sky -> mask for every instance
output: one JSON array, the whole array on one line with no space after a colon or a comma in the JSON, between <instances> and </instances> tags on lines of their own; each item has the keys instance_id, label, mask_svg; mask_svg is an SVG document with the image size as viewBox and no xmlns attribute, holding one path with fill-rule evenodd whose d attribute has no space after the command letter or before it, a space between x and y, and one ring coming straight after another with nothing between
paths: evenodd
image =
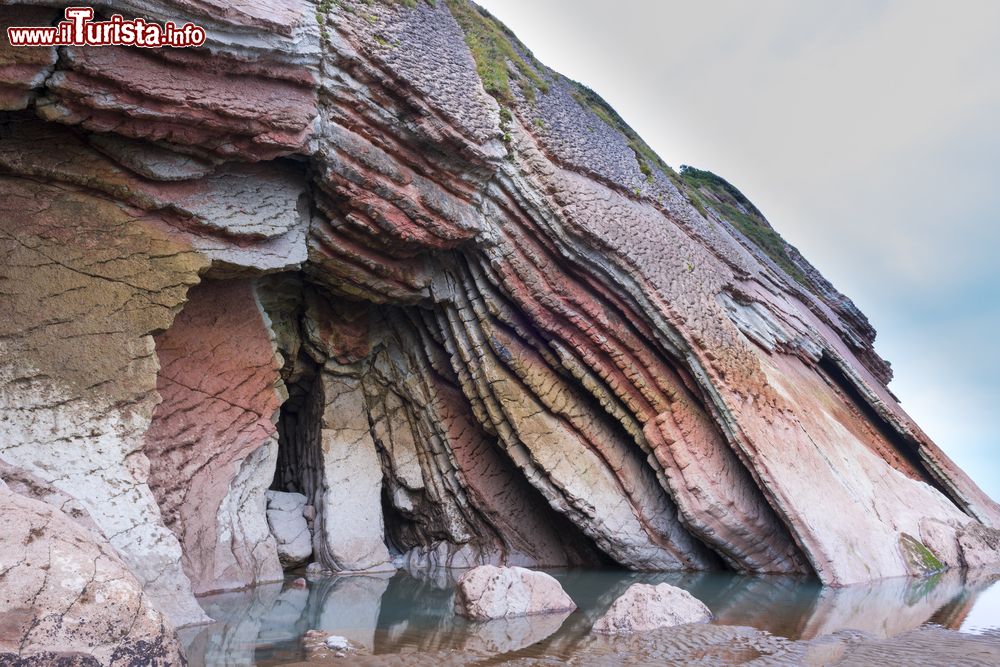
<instances>
[{"instance_id":1,"label":"sky","mask_svg":"<svg viewBox=\"0 0 1000 667\"><path fill-rule=\"evenodd\" d=\"M806 3L799 0L615 0L476 0L509 26L544 64L595 89L674 168L684 163L712 171L730 181L760 208L775 228L863 310L877 329L876 351L891 361L896 377L889 386L924 430L996 500L1000 495L1000 302L1000 164L1000 3L992 0L844 0Z\"/></svg>"}]
</instances>

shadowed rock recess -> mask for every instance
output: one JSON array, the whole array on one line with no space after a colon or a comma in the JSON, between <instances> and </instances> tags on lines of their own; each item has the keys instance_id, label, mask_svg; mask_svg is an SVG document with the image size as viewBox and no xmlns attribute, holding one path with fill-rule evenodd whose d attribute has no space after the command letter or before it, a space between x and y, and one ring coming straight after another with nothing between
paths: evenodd
<instances>
[{"instance_id":1,"label":"shadowed rock recess","mask_svg":"<svg viewBox=\"0 0 1000 667\"><path fill-rule=\"evenodd\" d=\"M503 26L467 0L272 2L130 0L97 4L98 12L202 24L209 38L201 49L0 48L0 456L12 493L45 487L38 501L85 518L96 550L114 550L156 606L177 626L206 620L194 595L280 579L284 562L309 562L314 570L341 572L485 564L537 566L616 564L638 570L710 570L808 574L835 585L997 561L999 509L908 417L886 386L892 372L873 349L874 331L859 310L780 237L735 187L707 171L670 169L595 93L542 66ZM15 3L2 12L5 25L51 25L61 11ZM29 511L4 493L5 514ZM45 611L23 604L24 620Z\"/></svg>"}]
</instances>

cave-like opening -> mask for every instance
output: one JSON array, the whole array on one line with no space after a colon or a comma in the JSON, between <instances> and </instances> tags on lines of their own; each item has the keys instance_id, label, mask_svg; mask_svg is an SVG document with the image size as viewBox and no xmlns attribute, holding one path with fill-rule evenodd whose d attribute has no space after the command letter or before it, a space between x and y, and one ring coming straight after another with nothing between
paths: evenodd
<instances>
[{"instance_id":1,"label":"cave-like opening","mask_svg":"<svg viewBox=\"0 0 1000 667\"><path fill-rule=\"evenodd\" d=\"M309 495L312 490L309 475L311 464L312 443L317 436L318 418L315 412L313 386L316 381L316 369L312 367L305 372L300 372L299 377L292 381L286 380L286 386L288 397L281 406L277 423L278 451L273 481L270 486L271 490Z\"/></svg>"}]
</instances>

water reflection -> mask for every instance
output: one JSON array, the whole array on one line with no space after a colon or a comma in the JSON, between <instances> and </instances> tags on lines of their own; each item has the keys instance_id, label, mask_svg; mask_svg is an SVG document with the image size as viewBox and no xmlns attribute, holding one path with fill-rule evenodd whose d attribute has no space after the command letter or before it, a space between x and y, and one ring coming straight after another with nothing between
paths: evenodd
<instances>
[{"instance_id":1,"label":"water reflection","mask_svg":"<svg viewBox=\"0 0 1000 667\"><path fill-rule=\"evenodd\" d=\"M277 665L306 659L299 640L307 630L316 629L348 637L374 654L461 652L482 656L516 657L530 647L531 655L570 656L592 644L589 630L593 622L633 583L668 583L686 589L709 606L716 615L715 626L747 626L793 640L818 638L845 630L857 630L879 638L888 638L929 623L960 630L971 616L976 617L976 631L1000 627L1000 619L974 613L978 599L989 588L988 600L1000 596L1000 576L994 573L945 572L927 579L891 579L868 585L835 589L822 587L812 580L789 577L751 577L714 573L642 573L572 570L552 571L579 607L573 614L473 623L453 615L454 584L461 571L438 570L432 574L361 575L313 578L304 589L287 582L259 586L250 590L205 596L200 602L217 624L181 630L191 665Z\"/></svg>"}]
</instances>

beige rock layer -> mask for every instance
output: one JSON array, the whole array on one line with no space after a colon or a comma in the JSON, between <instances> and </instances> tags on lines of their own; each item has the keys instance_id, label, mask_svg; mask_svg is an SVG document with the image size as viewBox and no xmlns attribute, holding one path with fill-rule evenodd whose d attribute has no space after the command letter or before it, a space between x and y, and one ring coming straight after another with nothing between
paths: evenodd
<instances>
[{"instance_id":1,"label":"beige rock layer","mask_svg":"<svg viewBox=\"0 0 1000 667\"><path fill-rule=\"evenodd\" d=\"M0 482L0 498L4 511L0 515L0 569L3 579L3 593L0 597L0 617L3 621L0 637L0 663L21 665L96 664L120 667L139 664L166 667L183 663L173 627L153 603L113 549L102 537L82 526L51 505L14 493Z\"/></svg>"}]
</instances>

